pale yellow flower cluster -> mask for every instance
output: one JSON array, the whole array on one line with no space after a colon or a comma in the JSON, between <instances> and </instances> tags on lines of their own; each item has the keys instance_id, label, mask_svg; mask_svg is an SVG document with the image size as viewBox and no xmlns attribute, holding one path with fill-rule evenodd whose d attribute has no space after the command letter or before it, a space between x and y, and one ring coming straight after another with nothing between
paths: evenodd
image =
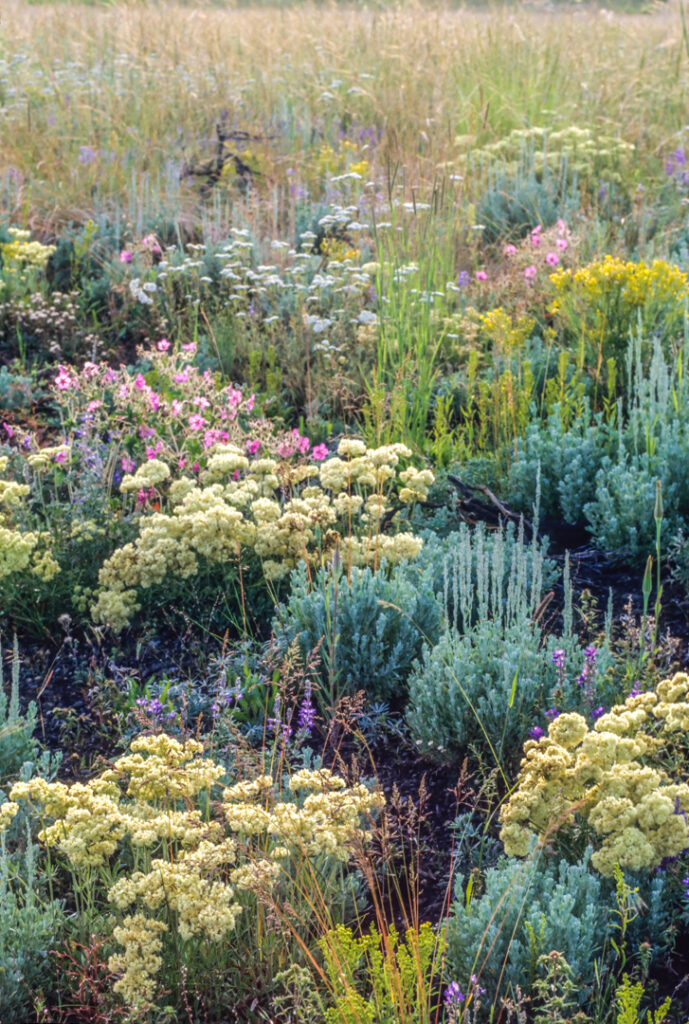
<instances>
[{"instance_id":1,"label":"pale yellow flower cluster","mask_svg":"<svg viewBox=\"0 0 689 1024\"><path fill-rule=\"evenodd\" d=\"M360 823L361 817L369 814L380 805L380 796L361 785L347 787L343 779L332 774L328 769L312 770L304 769L294 774L289 782L292 792L311 791L300 806L291 802L274 801L266 784L271 785L270 777L262 777L254 784L241 783L223 791L223 808L226 820L231 831L247 836L264 834L278 841L286 856L292 848L297 856L316 856L324 854L343 860L347 858L351 842L357 837L363 838Z\"/></svg>"},{"instance_id":2,"label":"pale yellow flower cluster","mask_svg":"<svg viewBox=\"0 0 689 1024\"><path fill-rule=\"evenodd\" d=\"M38 472L42 472L55 465L57 456L61 456L63 462L70 453L70 447L67 445L58 445L43 448L38 451L27 456L27 462L30 467Z\"/></svg>"},{"instance_id":3,"label":"pale yellow flower cluster","mask_svg":"<svg viewBox=\"0 0 689 1024\"><path fill-rule=\"evenodd\" d=\"M125 474L120 485L120 490L125 493L131 491L137 492L141 489L146 489L157 486L170 476L170 468L165 462L154 458L141 464L134 474Z\"/></svg>"},{"instance_id":4,"label":"pale yellow flower cluster","mask_svg":"<svg viewBox=\"0 0 689 1024\"><path fill-rule=\"evenodd\" d=\"M601 842L591 861L602 874L612 875L615 865L633 870L650 869L667 857L676 856L689 846L689 826L684 814L689 811L689 784L673 781L657 762L672 741L672 734L689 729L689 676L681 672L659 683L656 691L632 696L597 720L592 730L579 714L562 714L551 723L546 737L525 745L518 786L501 812L503 844L508 855L525 856L529 851L534 834L542 835L552 828L580 816L594 831Z\"/></svg>"},{"instance_id":5,"label":"pale yellow flower cluster","mask_svg":"<svg viewBox=\"0 0 689 1024\"><path fill-rule=\"evenodd\" d=\"M30 492L29 486L10 480L0 480L0 579L9 575L27 570L44 581L50 581L60 570L59 565L48 549L51 538L49 533L23 530L14 526L11 517L12 510L25 501ZM4 455L0 460L0 473L7 472L8 458Z\"/></svg>"},{"instance_id":6,"label":"pale yellow flower cluster","mask_svg":"<svg viewBox=\"0 0 689 1024\"><path fill-rule=\"evenodd\" d=\"M124 953L111 956L108 962L109 970L123 973L121 977L112 987L123 999L133 1012L140 1014L152 1009L157 987L155 977L162 963L162 934L168 930L164 922L149 918L140 913L125 918L122 926L114 928L114 937L124 948Z\"/></svg>"},{"instance_id":7,"label":"pale yellow flower cluster","mask_svg":"<svg viewBox=\"0 0 689 1024\"><path fill-rule=\"evenodd\" d=\"M431 472L411 467L398 473L399 459L411 457L410 449L398 443L369 450L361 440L346 438L339 442L337 455L318 466L314 464L293 465L267 457L251 461L233 444L216 445L199 482L186 477L170 485L171 512L154 512L141 518L138 539L115 551L100 570L98 595L92 610L93 618L119 632L127 625L138 606L137 589L161 584L170 575L185 580L199 572L199 557L213 563L226 563L248 550L261 559L265 578L275 580L284 577L302 560L317 567L337 547L347 564L377 566L384 560L391 565L418 555L423 541L409 533L383 534L382 519L391 509L396 485L403 484L396 497L405 504L425 499L434 478ZM169 478L168 465L154 458L122 481L123 492L156 486Z\"/></svg>"},{"instance_id":8,"label":"pale yellow flower cluster","mask_svg":"<svg viewBox=\"0 0 689 1024\"><path fill-rule=\"evenodd\" d=\"M118 854L134 866L107 889L108 900L117 911L126 915L113 936L125 948L108 960L110 969L122 975L114 987L135 1015L147 1011L155 997L165 941L225 943L242 910L238 894L266 894L292 873L282 865L285 860L300 864L304 858L324 855L345 860L355 839L366 837L360 821L382 802L381 796L362 785L350 786L326 769L297 771L290 781L291 794L307 793L300 803L281 799L273 778L267 774L226 787L220 803L211 804L208 795L225 770L203 754L203 744L192 739L183 743L164 734L135 738L128 753L90 782L68 785L39 778L13 785L9 800L0 806L0 831L12 822L21 801L29 801L45 823L38 840L65 856L78 873L87 869L91 880L109 878L109 862ZM208 817L216 807L221 817Z\"/></svg>"},{"instance_id":9,"label":"pale yellow flower cluster","mask_svg":"<svg viewBox=\"0 0 689 1024\"><path fill-rule=\"evenodd\" d=\"M7 272L15 273L22 268L33 268L44 271L49 258L55 251L56 247L51 245L44 245L37 241L29 241L30 237L29 231L11 227L8 232L12 241L0 245L4 267Z\"/></svg>"}]
</instances>

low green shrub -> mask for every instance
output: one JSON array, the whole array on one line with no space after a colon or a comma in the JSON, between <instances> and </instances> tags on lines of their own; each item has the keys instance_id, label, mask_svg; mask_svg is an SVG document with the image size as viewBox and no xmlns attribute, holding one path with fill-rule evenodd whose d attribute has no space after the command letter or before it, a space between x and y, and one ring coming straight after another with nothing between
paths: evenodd
<instances>
[{"instance_id":1,"label":"low green shrub","mask_svg":"<svg viewBox=\"0 0 689 1024\"><path fill-rule=\"evenodd\" d=\"M274 628L278 644L284 649L297 638L304 657L319 644L324 684L329 688L331 699L363 689L372 700L396 700L406 696L407 680L414 661L420 654L424 642L434 643L439 635L441 623L441 605L431 589L424 585L424 575L420 572L414 578L411 565L403 570L399 568L389 576L381 571L374 573L368 568L353 568L349 578L320 571L310 585L304 566L292 573L290 595L284 605L278 605Z\"/></svg>"}]
</instances>

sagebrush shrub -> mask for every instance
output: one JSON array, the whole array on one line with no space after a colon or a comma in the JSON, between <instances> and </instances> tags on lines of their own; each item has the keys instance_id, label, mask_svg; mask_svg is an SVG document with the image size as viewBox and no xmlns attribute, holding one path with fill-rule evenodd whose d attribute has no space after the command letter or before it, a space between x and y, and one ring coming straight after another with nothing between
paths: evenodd
<instances>
[{"instance_id":1,"label":"sagebrush shrub","mask_svg":"<svg viewBox=\"0 0 689 1024\"><path fill-rule=\"evenodd\" d=\"M408 675L425 642L435 643L440 630L442 606L432 590L422 584L423 577L420 573L416 584L409 577L411 567L405 572L398 568L389 576L384 572L373 573L370 568L353 568L349 577L320 572L310 584L304 567L292 573L290 595L284 605L278 606L274 627L276 637L282 647L297 639L303 656L320 644L321 668L324 684L329 685L334 696L364 690L372 700L398 700L406 696Z\"/></svg>"}]
</instances>

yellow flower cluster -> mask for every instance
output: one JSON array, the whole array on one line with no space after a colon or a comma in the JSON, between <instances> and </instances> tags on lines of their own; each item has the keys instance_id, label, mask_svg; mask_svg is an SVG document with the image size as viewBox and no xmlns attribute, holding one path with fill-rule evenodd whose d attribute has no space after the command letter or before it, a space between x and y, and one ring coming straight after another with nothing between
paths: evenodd
<instances>
[{"instance_id":1,"label":"yellow flower cluster","mask_svg":"<svg viewBox=\"0 0 689 1024\"><path fill-rule=\"evenodd\" d=\"M517 171L523 164L525 157L533 161L534 170L539 173L547 169L556 170L562 167L566 160L569 171L577 173L580 179L588 179L605 167L607 180L620 182L621 178L616 168L630 159L635 147L618 137L597 133L591 129L571 125L555 131L539 127L512 130L509 134L496 142L470 151L474 161L499 161L506 171ZM471 137L464 136L456 139L456 143L462 147L471 142Z\"/></svg>"},{"instance_id":2,"label":"yellow flower cluster","mask_svg":"<svg viewBox=\"0 0 689 1024\"><path fill-rule=\"evenodd\" d=\"M199 482L187 477L174 482L170 488L172 510L142 516L137 540L115 551L99 572L99 593L92 609L94 619L120 632L137 609L137 589L160 584L169 574L185 580L198 573L200 557L212 563L225 563L249 550L261 560L266 579L283 579L301 559L316 566L337 547L348 564L378 566L384 558L390 565L417 556L423 542L409 533L383 534L383 517L394 508L392 501L397 488L398 501L408 504L425 499L434 478L430 470L399 469L400 458L409 459L411 450L398 443L369 450L362 440L346 438L339 443L337 455L321 464L296 465L268 458L251 461L233 444L216 445ZM157 485L169 477L169 466L153 459L122 481L122 491Z\"/></svg>"},{"instance_id":3,"label":"yellow flower cluster","mask_svg":"<svg viewBox=\"0 0 689 1024\"><path fill-rule=\"evenodd\" d=\"M49 550L51 538L49 533L23 530L14 526L11 519L10 511L23 503L31 490L28 485L0 479L0 580L13 574L27 570L44 581L50 581L61 570ZM0 458L0 474L7 470L8 462L7 457Z\"/></svg>"},{"instance_id":4,"label":"yellow flower cluster","mask_svg":"<svg viewBox=\"0 0 689 1024\"><path fill-rule=\"evenodd\" d=\"M156 989L155 976L163 962L161 954L163 946L162 934L168 930L164 922L149 918L140 913L125 918L122 926L114 928L114 937L124 948L124 953L113 955L109 960L108 965L110 970L123 973L121 977L113 986L115 992L121 995L129 1007L138 1015L152 1008Z\"/></svg>"},{"instance_id":5,"label":"yellow flower cluster","mask_svg":"<svg viewBox=\"0 0 689 1024\"><path fill-rule=\"evenodd\" d=\"M546 737L526 744L517 788L501 811L503 845L509 855L526 856L534 836L579 816L593 829L600 841L591 863L603 874L612 875L615 865L636 870L657 866L664 858L677 855L689 846L689 827L684 813L689 811L689 784L675 781L659 766L659 760L673 740L673 735L689 730L689 676L683 672L661 682L656 690L632 696L597 720L592 730L579 714L562 714L551 723Z\"/></svg>"},{"instance_id":6,"label":"yellow flower cluster","mask_svg":"<svg viewBox=\"0 0 689 1024\"><path fill-rule=\"evenodd\" d=\"M297 771L290 782L293 798L282 800L271 775L241 781L223 791L222 801L212 805L208 797L225 769L203 755L203 744L190 739L183 743L162 733L133 740L129 752L88 783L68 785L39 778L13 785L9 800L0 807L0 830L10 825L21 801L29 801L45 822L38 839L67 858L74 869L91 879L108 878L110 861L118 854L120 862L134 865L107 889L108 900L118 912L127 914L113 936L125 949L110 958L109 967L122 975L114 986L133 1012L146 1010L154 998L164 941L204 941L218 944L226 940L242 910L239 894L265 893L291 874L280 865L287 859L298 865L305 857L328 856L345 860L355 839L366 837L360 820L383 802L379 794L358 785L351 787L326 769ZM220 817L208 817L215 807Z\"/></svg>"},{"instance_id":7,"label":"yellow flower cluster","mask_svg":"<svg viewBox=\"0 0 689 1024\"><path fill-rule=\"evenodd\" d=\"M618 295L621 302L631 310L650 305L675 306L682 310L689 293L687 275L676 266L658 258L651 263L625 261L608 254L603 260L599 260L577 270L560 270L551 275L551 280L560 296L572 295L584 300L593 307L614 294ZM561 300L556 299L549 308L550 313L557 313L561 307Z\"/></svg>"},{"instance_id":8,"label":"yellow flower cluster","mask_svg":"<svg viewBox=\"0 0 689 1024\"><path fill-rule=\"evenodd\" d=\"M29 241L31 232L15 228L9 228L9 233L11 241L0 246L0 252L5 270L11 273L15 273L23 268L33 268L44 271L49 258L55 251L55 246L44 245L37 241Z\"/></svg>"},{"instance_id":9,"label":"yellow flower cluster","mask_svg":"<svg viewBox=\"0 0 689 1024\"><path fill-rule=\"evenodd\" d=\"M143 463L134 474L128 474L123 477L120 487L121 492L136 491L145 488L155 487L170 476L169 466L161 460L152 459Z\"/></svg>"}]
</instances>

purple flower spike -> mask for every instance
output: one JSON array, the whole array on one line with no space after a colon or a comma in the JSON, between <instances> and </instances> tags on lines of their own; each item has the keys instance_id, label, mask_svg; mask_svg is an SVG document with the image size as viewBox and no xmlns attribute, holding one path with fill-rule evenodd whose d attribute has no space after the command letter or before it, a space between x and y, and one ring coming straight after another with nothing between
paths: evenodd
<instances>
[{"instance_id":1,"label":"purple flower spike","mask_svg":"<svg viewBox=\"0 0 689 1024\"><path fill-rule=\"evenodd\" d=\"M455 1007L464 1002L465 996L456 981L452 981L445 990L444 999L446 1006L451 1007Z\"/></svg>"}]
</instances>

